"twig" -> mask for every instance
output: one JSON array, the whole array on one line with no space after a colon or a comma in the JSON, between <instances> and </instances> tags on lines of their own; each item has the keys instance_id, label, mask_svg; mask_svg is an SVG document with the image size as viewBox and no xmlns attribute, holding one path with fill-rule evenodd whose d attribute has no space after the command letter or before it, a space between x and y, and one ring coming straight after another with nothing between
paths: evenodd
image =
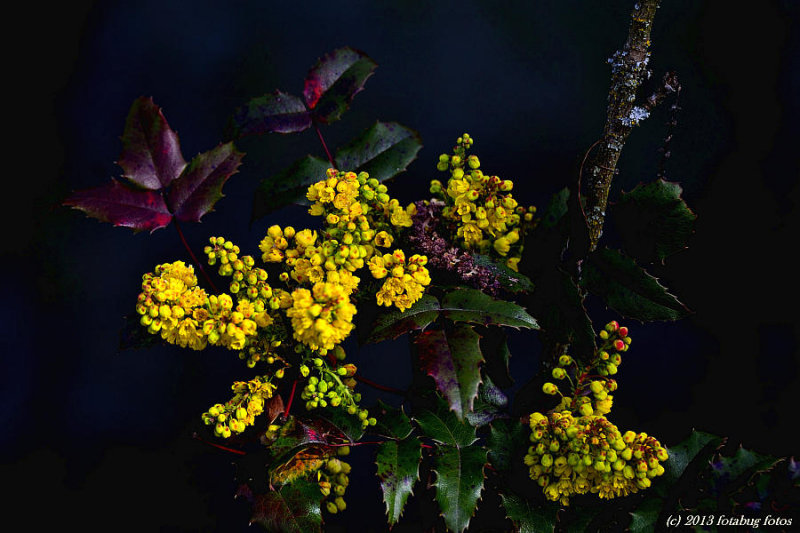
<instances>
[{"instance_id":1,"label":"twig","mask_svg":"<svg viewBox=\"0 0 800 533\"><path fill-rule=\"evenodd\" d=\"M201 262L198 261L187 241L183 233L180 225L176 217L173 216L173 221L179 236L184 246L188 252L192 260L204 277L211 288L215 293L219 293L219 291L203 267Z\"/></svg>"},{"instance_id":2,"label":"twig","mask_svg":"<svg viewBox=\"0 0 800 533\"><path fill-rule=\"evenodd\" d=\"M355 375L354 378L358 381L366 385L382 391L388 392L399 395L405 395L406 391L383 385L379 384L364 377L359 375Z\"/></svg>"},{"instance_id":3,"label":"twig","mask_svg":"<svg viewBox=\"0 0 800 533\"><path fill-rule=\"evenodd\" d=\"M331 164L332 168L336 168L336 164L333 157L330 152L327 146L323 137L319 125L315 120L314 125L317 134L323 147L329 162Z\"/></svg>"}]
</instances>

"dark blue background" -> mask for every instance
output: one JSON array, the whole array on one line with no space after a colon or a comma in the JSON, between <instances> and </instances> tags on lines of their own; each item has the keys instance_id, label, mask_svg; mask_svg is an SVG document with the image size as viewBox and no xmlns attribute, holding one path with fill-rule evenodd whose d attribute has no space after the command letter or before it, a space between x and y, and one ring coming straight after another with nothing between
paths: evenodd
<instances>
[{"instance_id":1,"label":"dark blue background","mask_svg":"<svg viewBox=\"0 0 800 533\"><path fill-rule=\"evenodd\" d=\"M299 95L305 73L321 54L344 45L360 48L380 65L343 120L323 130L330 147L340 146L377 119L400 122L419 131L425 146L410 169L389 190L406 202L422 197L438 156L465 130L471 134L485 170L516 181L515 197L541 206L557 190L574 180L583 153L599 136L604 122L609 70L605 60L624 42L632 2L354 2L194 2L129 1L73 2L24 14L32 33L9 52L8 83L19 95L6 103L7 128L16 141L6 155L2 277L1 475L9 490L1 506L39 530L69 525L143 531L244 531L247 507L233 500L231 457L190 438L200 412L227 398L231 381L249 375L232 353L210 349L199 353L170 348L117 352L120 318L132 310L141 276L157 263L187 258L173 227L149 235L101 224L58 205L73 190L96 186L121 173L115 164L127 109L137 96L152 96L179 135L186 159L217 145L230 112L250 98L278 88ZM699 219L689 248L653 270L695 313L677 324L630 325L635 343L622 368L613 417L620 427L644 430L673 445L695 428L724 435L759 451L783 455L796 453L799 327L797 269L800 115L800 49L796 2L757 2L746 9L729 2L672 1L660 8L653 32L652 65L656 76L675 69L683 86L667 178L680 182ZM186 225L187 238L199 250L209 235L223 234L253 253L268 224L305 221L302 209L290 208L249 226L251 199L258 182L306 153L323 155L314 133L243 140L244 165L225 187L225 197L200 225ZM385 530L372 450L365 446L353 451L354 483L348 494L348 512L332 522L363 531ZM662 108L633 132L623 154L614 193L654 178L669 114ZM404 342L352 352L365 377L402 387L411 375ZM520 385L534 372L539 345L527 335L512 339L512 369ZM616 317L611 311L592 303L595 325Z\"/></svg>"}]
</instances>

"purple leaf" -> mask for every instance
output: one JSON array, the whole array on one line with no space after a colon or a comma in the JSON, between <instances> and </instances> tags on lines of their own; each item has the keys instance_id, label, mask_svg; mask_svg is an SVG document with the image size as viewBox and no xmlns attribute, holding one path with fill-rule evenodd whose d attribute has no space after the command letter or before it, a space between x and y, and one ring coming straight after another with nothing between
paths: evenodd
<instances>
[{"instance_id":1,"label":"purple leaf","mask_svg":"<svg viewBox=\"0 0 800 533\"><path fill-rule=\"evenodd\" d=\"M139 97L132 105L128 115L122 139L123 149L118 163L124 172L123 176L146 189L156 190L166 187L185 170L186 163L181 153L177 134L169 126L160 108L156 106L151 98Z\"/></svg>"},{"instance_id":2,"label":"purple leaf","mask_svg":"<svg viewBox=\"0 0 800 533\"><path fill-rule=\"evenodd\" d=\"M308 73L305 82L303 95L308 108L312 110L313 117L323 123L330 123L338 120L347 108L355 95L362 90L366 81L373 73L377 64L364 53L349 47L343 47L323 56Z\"/></svg>"},{"instance_id":3,"label":"purple leaf","mask_svg":"<svg viewBox=\"0 0 800 533\"><path fill-rule=\"evenodd\" d=\"M212 209L214 204L223 196L222 187L229 177L236 172L244 154L236 150L232 143L226 143L195 157L186 168L182 174L173 184L168 193L168 201L177 219L183 221L199 222L200 218Z\"/></svg>"},{"instance_id":4,"label":"purple leaf","mask_svg":"<svg viewBox=\"0 0 800 533\"><path fill-rule=\"evenodd\" d=\"M291 133L303 131L311 126L311 116L302 100L298 97L278 91L274 93L251 99L248 103L237 110L232 119L233 135L237 137L270 133Z\"/></svg>"},{"instance_id":5,"label":"purple leaf","mask_svg":"<svg viewBox=\"0 0 800 533\"><path fill-rule=\"evenodd\" d=\"M110 184L76 192L67 199L63 204L83 211L88 215L105 222L109 222L116 226L130 227L136 231L147 230L153 231L169 224L172 217L163 198L160 193L149 190L135 189L125 185L116 180L112 179Z\"/></svg>"},{"instance_id":6,"label":"purple leaf","mask_svg":"<svg viewBox=\"0 0 800 533\"><path fill-rule=\"evenodd\" d=\"M479 347L480 336L469 326L458 324L451 331L435 330L425 331L417 337L416 342L419 353L420 368L434 379L437 388L448 403L460 421L473 410L473 402L478 393L478 388L481 381L480 365L484 360Z\"/></svg>"}]
</instances>

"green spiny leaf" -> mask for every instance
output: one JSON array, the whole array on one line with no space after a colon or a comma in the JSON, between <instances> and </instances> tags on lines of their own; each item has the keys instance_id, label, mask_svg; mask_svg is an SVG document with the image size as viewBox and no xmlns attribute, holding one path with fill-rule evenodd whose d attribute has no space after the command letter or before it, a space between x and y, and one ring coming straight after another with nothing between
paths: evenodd
<instances>
[{"instance_id":1,"label":"green spiny leaf","mask_svg":"<svg viewBox=\"0 0 800 533\"><path fill-rule=\"evenodd\" d=\"M537 321L520 306L512 302L495 299L476 289L464 288L458 288L446 294L442 301L441 308L446 317L455 322L462 321L485 325L500 325L521 328L539 329Z\"/></svg>"},{"instance_id":2,"label":"green spiny leaf","mask_svg":"<svg viewBox=\"0 0 800 533\"><path fill-rule=\"evenodd\" d=\"M377 472L386 506L387 519L390 525L396 524L400 518L409 495L413 494L413 485L419 478L419 466L421 459L421 446L416 436L396 441L386 441L379 445L376 458Z\"/></svg>"},{"instance_id":3,"label":"green spiny leaf","mask_svg":"<svg viewBox=\"0 0 800 533\"><path fill-rule=\"evenodd\" d=\"M474 514L484 485L484 475L483 470L486 463L487 454L486 450L478 446L457 447L453 446L439 446L439 454L436 458L434 463L436 495L445 523L448 529L459 533L466 529L471 518Z\"/></svg>"},{"instance_id":4,"label":"green spiny leaf","mask_svg":"<svg viewBox=\"0 0 800 533\"><path fill-rule=\"evenodd\" d=\"M651 183L639 185L630 192L623 195L621 200L612 208L611 213L623 240L625 250L632 256L644 262L657 261L663 262L666 257L686 248L686 243L693 232L693 225L697 217L681 198L682 188L676 183L659 179Z\"/></svg>"},{"instance_id":5,"label":"green spiny leaf","mask_svg":"<svg viewBox=\"0 0 800 533\"><path fill-rule=\"evenodd\" d=\"M438 300L433 296L425 294L408 309L402 312L393 307L387 311L379 313L370 332L364 341L368 343L375 343L396 338L401 335L412 331L424 329L438 317L440 308Z\"/></svg>"},{"instance_id":6,"label":"green spiny leaf","mask_svg":"<svg viewBox=\"0 0 800 533\"><path fill-rule=\"evenodd\" d=\"M255 193L251 220L256 220L273 211L292 203L301 202L305 197L309 185L326 178L326 170L331 166L329 162L314 156L308 155L303 158L294 162L291 166L277 174L263 179Z\"/></svg>"},{"instance_id":7,"label":"green spiny leaf","mask_svg":"<svg viewBox=\"0 0 800 533\"><path fill-rule=\"evenodd\" d=\"M488 269L504 290L513 294L525 293L533 291L534 286L531 280L525 275L515 271L504 264L495 262L488 256L480 254L472 254L473 261L477 265Z\"/></svg>"},{"instance_id":8,"label":"green spiny leaf","mask_svg":"<svg viewBox=\"0 0 800 533\"><path fill-rule=\"evenodd\" d=\"M373 429L373 433L394 439L404 439L408 437L413 430L410 419L404 412L402 407L398 408L391 407L378 399L377 406L378 410L375 414L377 422Z\"/></svg>"},{"instance_id":9,"label":"green spiny leaf","mask_svg":"<svg viewBox=\"0 0 800 533\"><path fill-rule=\"evenodd\" d=\"M590 255L585 267L583 281L588 290L602 297L610 307L624 316L642 321L676 320L689 315L688 309L671 294L652 276L640 267L631 259L614 250L605 248L598 250Z\"/></svg>"},{"instance_id":10,"label":"green spiny leaf","mask_svg":"<svg viewBox=\"0 0 800 533\"><path fill-rule=\"evenodd\" d=\"M475 428L466 423L459 420L443 401L439 400L434 410L422 409L414 419L419 426L423 435L443 444L459 447L471 446L477 439Z\"/></svg>"},{"instance_id":11,"label":"green spiny leaf","mask_svg":"<svg viewBox=\"0 0 800 533\"><path fill-rule=\"evenodd\" d=\"M257 135L269 133L292 133L302 131L310 127L312 123L310 114L301 98L296 96L278 91L251 99L246 105L236 110L230 122L231 136L236 138L248 135Z\"/></svg>"},{"instance_id":12,"label":"green spiny leaf","mask_svg":"<svg viewBox=\"0 0 800 533\"><path fill-rule=\"evenodd\" d=\"M459 324L451 330L431 330L421 333L415 341L419 351L420 369L433 378L439 390L459 419L463 419L466 414L471 412L481 379L480 368L483 358L479 348L479 337L470 326Z\"/></svg>"},{"instance_id":13,"label":"green spiny leaf","mask_svg":"<svg viewBox=\"0 0 800 533\"><path fill-rule=\"evenodd\" d=\"M557 514L559 508L557 505L549 503L537 508L528 501L509 491L501 493L502 502L506 512L506 516L513 521L518 529L519 533L540 533L553 532L556 524Z\"/></svg>"},{"instance_id":14,"label":"green spiny leaf","mask_svg":"<svg viewBox=\"0 0 800 533\"><path fill-rule=\"evenodd\" d=\"M404 171L422 147L421 140L418 133L397 123L377 122L359 137L337 151L335 159L339 169L358 172L363 171L368 173L370 177L382 181L391 178Z\"/></svg>"},{"instance_id":15,"label":"green spiny leaf","mask_svg":"<svg viewBox=\"0 0 800 533\"><path fill-rule=\"evenodd\" d=\"M299 479L291 483L266 493L255 495L253 499L253 512L250 523L258 523L270 532L283 533L308 533L320 531L321 521L320 502L322 498L318 485L305 479Z\"/></svg>"},{"instance_id":16,"label":"green spiny leaf","mask_svg":"<svg viewBox=\"0 0 800 533\"><path fill-rule=\"evenodd\" d=\"M476 427L481 427L496 419L508 416L502 411L508 405L508 399L504 393L494 385L488 375L484 377L478 389L478 394L474 402L472 411L465 415L469 423Z\"/></svg>"},{"instance_id":17,"label":"green spiny leaf","mask_svg":"<svg viewBox=\"0 0 800 533\"><path fill-rule=\"evenodd\" d=\"M528 443L528 428L516 420L502 419L504 420L495 420L490 427L490 434L488 440L488 456L491 463L496 470L500 472L508 472L512 467L512 458L515 452L525 447Z\"/></svg>"}]
</instances>

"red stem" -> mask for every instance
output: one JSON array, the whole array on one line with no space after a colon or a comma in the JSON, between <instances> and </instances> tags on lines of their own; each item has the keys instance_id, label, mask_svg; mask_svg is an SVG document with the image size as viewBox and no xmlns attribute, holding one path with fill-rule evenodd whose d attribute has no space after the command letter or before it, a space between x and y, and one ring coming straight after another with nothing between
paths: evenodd
<instances>
[{"instance_id":1,"label":"red stem","mask_svg":"<svg viewBox=\"0 0 800 533\"><path fill-rule=\"evenodd\" d=\"M295 393L297 384L297 380L294 380L293 383L289 399L285 408L284 413L284 418L288 418L289 414L293 401L293 400Z\"/></svg>"},{"instance_id":2,"label":"red stem","mask_svg":"<svg viewBox=\"0 0 800 533\"><path fill-rule=\"evenodd\" d=\"M208 445L239 455L246 455L246 452L223 446L206 440L202 438L196 433L194 433L193 436L195 439L200 441Z\"/></svg>"},{"instance_id":3,"label":"red stem","mask_svg":"<svg viewBox=\"0 0 800 533\"><path fill-rule=\"evenodd\" d=\"M198 261L187 241L183 233L180 225L177 219L173 215L173 221L182 242L194 263L198 268L211 288L215 293L219 293L219 291L203 267L201 262Z\"/></svg>"},{"instance_id":4,"label":"red stem","mask_svg":"<svg viewBox=\"0 0 800 533\"><path fill-rule=\"evenodd\" d=\"M387 386L381 385L364 377L359 375L355 375L354 378L358 381L376 389L395 394L401 395L405 395L406 391Z\"/></svg>"},{"instance_id":5,"label":"red stem","mask_svg":"<svg viewBox=\"0 0 800 533\"><path fill-rule=\"evenodd\" d=\"M316 132L318 136L323 147L329 162L333 168L336 168L336 164L325 142L320 129L318 123L315 122L314 124Z\"/></svg>"}]
</instances>

